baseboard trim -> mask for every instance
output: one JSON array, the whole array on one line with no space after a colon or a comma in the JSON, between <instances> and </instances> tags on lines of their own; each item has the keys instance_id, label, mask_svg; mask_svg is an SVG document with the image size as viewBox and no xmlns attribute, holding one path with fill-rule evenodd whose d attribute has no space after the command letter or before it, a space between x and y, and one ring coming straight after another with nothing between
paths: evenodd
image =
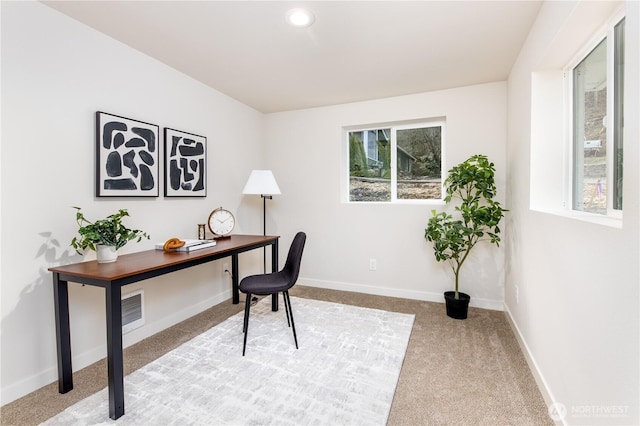
<instances>
[{"instance_id":1,"label":"baseboard trim","mask_svg":"<svg viewBox=\"0 0 640 426\"><path fill-rule=\"evenodd\" d=\"M530 370L548 408L553 405L556 401L538 365L529 348L508 307L505 304L504 310L509 324L524 355ZM556 425L566 425L566 421L555 420Z\"/></svg>"},{"instance_id":2,"label":"baseboard trim","mask_svg":"<svg viewBox=\"0 0 640 426\"><path fill-rule=\"evenodd\" d=\"M444 298L442 293L410 290L387 287L383 287L353 283L323 280L300 277L298 280L298 285L336 290L348 291L360 293L417 300L434 302L439 303L444 303ZM484 309L504 311L504 302L500 300L495 300L472 297L471 299L470 306Z\"/></svg>"}]
</instances>

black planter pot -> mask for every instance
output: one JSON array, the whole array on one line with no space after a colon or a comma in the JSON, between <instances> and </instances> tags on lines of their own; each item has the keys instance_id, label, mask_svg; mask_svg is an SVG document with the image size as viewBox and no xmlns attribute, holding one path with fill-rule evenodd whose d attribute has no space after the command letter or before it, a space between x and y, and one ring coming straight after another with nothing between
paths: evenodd
<instances>
[{"instance_id":1,"label":"black planter pot","mask_svg":"<svg viewBox=\"0 0 640 426\"><path fill-rule=\"evenodd\" d=\"M464 293L459 292L459 299L455 299L455 291L447 291L443 293L445 298L447 316L456 319L466 319L467 317L469 301L470 301L470 296Z\"/></svg>"}]
</instances>

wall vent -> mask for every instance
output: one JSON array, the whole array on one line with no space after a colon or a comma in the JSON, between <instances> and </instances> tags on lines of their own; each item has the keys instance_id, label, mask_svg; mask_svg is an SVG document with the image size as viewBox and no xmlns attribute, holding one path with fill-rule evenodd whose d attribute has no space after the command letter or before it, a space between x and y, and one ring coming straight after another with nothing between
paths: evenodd
<instances>
[{"instance_id":1,"label":"wall vent","mask_svg":"<svg viewBox=\"0 0 640 426\"><path fill-rule=\"evenodd\" d=\"M143 289L124 295L123 294L121 303L122 307L122 332L125 334L144 325L145 321L144 314Z\"/></svg>"}]
</instances>

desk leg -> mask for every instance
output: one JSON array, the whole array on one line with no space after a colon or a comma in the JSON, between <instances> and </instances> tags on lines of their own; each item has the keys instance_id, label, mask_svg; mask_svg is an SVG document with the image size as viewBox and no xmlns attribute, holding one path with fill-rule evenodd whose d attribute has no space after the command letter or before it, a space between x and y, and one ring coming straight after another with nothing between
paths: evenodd
<instances>
[{"instance_id":1,"label":"desk leg","mask_svg":"<svg viewBox=\"0 0 640 426\"><path fill-rule=\"evenodd\" d=\"M272 246L272 252L271 259L272 263L271 268L272 272L278 272L278 240L275 240ZM272 311L278 311L278 293L274 293L272 296Z\"/></svg>"},{"instance_id":2,"label":"desk leg","mask_svg":"<svg viewBox=\"0 0 640 426\"><path fill-rule=\"evenodd\" d=\"M238 263L238 254L232 254L232 272L231 270L232 278L232 300L233 304L239 304L239 290L238 285L239 287L238 268L239 270Z\"/></svg>"},{"instance_id":3,"label":"desk leg","mask_svg":"<svg viewBox=\"0 0 640 426\"><path fill-rule=\"evenodd\" d=\"M109 417L114 420L120 418L124 413L124 384L122 329L121 286L112 284L105 287L106 295L106 305L107 347L109 408Z\"/></svg>"},{"instance_id":4,"label":"desk leg","mask_svg":"<svg viewBox=\"0 0 640 426\"><path fill-rule=\"evenodd\" d=\"M56 334L58 365L58 371L59 393L66 393L73 389L73 383L71 353L69 312L68 281L60 280L59 273L53 273L54 299Z\"/></svg>"}]
</instances>

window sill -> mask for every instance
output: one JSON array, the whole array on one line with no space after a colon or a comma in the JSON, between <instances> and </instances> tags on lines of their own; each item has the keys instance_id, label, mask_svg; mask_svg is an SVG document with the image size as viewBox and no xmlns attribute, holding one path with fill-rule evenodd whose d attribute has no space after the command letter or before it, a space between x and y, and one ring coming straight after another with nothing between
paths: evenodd
<instances>
[{"instance_id":1,"label":"window sill","mask_svg":"<svg viewBox=\"0 0 640 426\"><path fill-rule=\"evenodd\" d=\"M535 208L531 207L531 211L533 211L550 214L570 219L582 221L604 226L621 229L623 224L622 217L622 213L616 217L576 211L570 211L562 209L551 209Z\"/></svg>"},{"instance_id":2,"label":"window sill","mask_svg":"<svg viewBox=\"0 0 640 426\"><path fill-rule=\"evenodd\" d=\"M444 206L447 204L442 200L397 200L395 201L347 201L344 203L351 205L409 205L432 206Z\"/></svg>"}]
</instances>

